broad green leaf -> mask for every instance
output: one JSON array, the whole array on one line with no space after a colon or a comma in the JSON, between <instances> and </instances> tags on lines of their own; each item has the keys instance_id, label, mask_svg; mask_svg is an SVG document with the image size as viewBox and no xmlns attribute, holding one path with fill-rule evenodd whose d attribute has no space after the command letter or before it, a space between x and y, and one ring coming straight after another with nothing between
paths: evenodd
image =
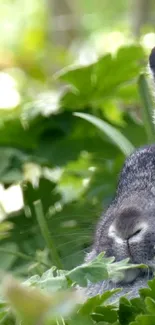
<instances>
[{"instance_id":1,"label":"broad green leaf","mask_svg":"<svg viewBox=\"0 0 155 325\"><path fill-rule=\"evenodd\" d=\"M64 276L82 287L86 287L89 281L93 283L99 282L99 281L108 279L109 278L111 279L115 277L122 276L123 271L127 270L131 268L142 268L147 266L139 264L135 265L131 264L132 265L128 264L129 259L126 259L120 262L114 262L114 257L112 257L108 258L104 257L104 253L101 253L93 260L91 262L85 263L65 273Z\"/></svg>"},{"instance_id":2,"label":"broad green leaf","mask_svg":"<svg viewBox=\"0 0 155 325\"><path fill-rule=\"evenodd\" d=\"M40 288L45 290L46 292L51 293L56 292L60 290L64 290L68 288L68 283L66 277L63 275L65 275L65 271L64 274L60 275L54 276L54 270L50 269L44 273L43 274L38 281L35 282L35 285L39 286ZM32 278L31 282L33 280L33 276Z\"/></svg>"},{"instance_id":3,"label":"broad green leaf","mask_svg":"<svg viewBox=\"0 0 155 325\"><path fill-rule=\"evenodd\" d=\"M91 64L91 65L83 67L73 67L65 68L56 74L55 77L61 80L62 81L68 82L70 84L74 87L75 87L75 93L79 91L79 90L83 93L90 92L91 89L93 85L92 75L93 67L94 69L94 64Z\"/></svg>"},{"instance_id":4,"label":"broad green leaf","mask_svg":"<svg viewBox=\"0 0 155 325\"><path fill-rule=\"evenodd\" d=\"M82 316L77 314L67 321L67 325L94 325L94 322L89 315L86 315Z\"/></svg>"},{"instance_id":5,"label":"broad green leaf","mask_svg":"<svg viewBox=\"0 0 155 325\"><path fill-rule=\"evenodd\" d=\"M140 295L143 299L147 297L149 297L155 299L155 278L152 278L154 279L148 281L148 288L141 288L139 291Z\"/></svg>"},{"instance_id":6,"label":"broad green leaf","mask_svg":"<svg viewBox=\"0 0 155 325\"><path fill-rule=\"evenodd\" d=\"M108 279L108 273L105 265L103 264L95 265L91 264L89 265L81 265L81 266L74 269L69 272L68 272L67 276L74 282L78 283L80 286L85 287L87 286L89 280L91 282L96 282L100 281L104 279Z\"/></svg>"},{"instance_id":7,"label":"broad green leaf","mask_svg":"<svg viewBox=\"0 0 155 325\"><path fill-rule=\"evenodd\" d=\"M155 316L155 302L152 298L148 297L145 299L145 301L147 308L147 309L150 314L154 314Z\"/></svg>"},{"instance_id":8,"label":"broad green leaf","mask_svg":"<svg viewBox=\"0 0 155 325\"><path fill-rule=\"evenodd\" d=\"M133 321L134 321L136 316L137 316L136 308L134 308L130 302L130 301L123 297L121 299L120 297L119 306L119 310L118 312L120 324L125 325L131 324L129 323Z\"/></svg>"},{"instance_id":9,"label":"broad green leaf","mask_svg":"<svg viewBox=\"0 0 155 325\"><path fill-rule=\"evenodd\" d=\"M152 315L141 315L136 317L136 321L130 323L130 325L153 325L155 322L155 314L154 316Z\"/></svg>"},{"instance_id":10,"label":"broad green leaf","mask_svg":"<svg viewBox=\"0 0 155 325\"><path fill-rule=\"evenodd\" d=\"M99 58L96 62L85 67L72 67L66 68L56 75L60 80L68 83L71 87L68 91L65 92L61 99L61 103L62 107L67 107L73 109L74 107L82 109L88 106L92 107L101 102L103 102L103 98L111 96L115 96L115 92L122 86L124 86L126 82L132 81L137 77L140 71L141 65L141 60L144 56L144 52L140 46L131 46L122 47L118 50L117 55L113 57L109 54L103 55L105 56Z\"/></svg>"},{"instance_id":11,"label":"broad green leaf","mask_svg":"<svg viewBox=\"0 0 155 325\"><path fill-rule=\"evenodd\" d=\"M105 291L102 295L97 295L94 297L88 298L84 303L80 309L79 312L79 314L85 315L93 312L97 306L99 306L105 304L107 300L121 290L119 289L113 289L109 291Z\"/></svg>"},{"instance_id":12,"label":"broad green leaf","mask_svg":"<svg viewBox=\"0 0 155 325\"><path fill-rule=\"evenodd\" d=\"M100 322L103 321L108 323L111 324L115 323L117 321L118 317L117 311L115 310L113 306L97 306L92 316L93 320L98 321L96 322Z\"/></svg>"}]
</instances>

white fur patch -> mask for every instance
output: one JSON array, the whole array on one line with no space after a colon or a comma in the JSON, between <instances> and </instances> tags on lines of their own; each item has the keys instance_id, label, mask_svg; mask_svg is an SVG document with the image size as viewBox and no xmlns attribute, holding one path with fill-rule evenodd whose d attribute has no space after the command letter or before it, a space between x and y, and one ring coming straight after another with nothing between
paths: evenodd
<instances>
[{"instance_id":1,"label":"white fur patch","mask_svg":"<svg viewBox=\"0 0 155 325\"><path fill-rule=\"evenodd\" d=\"M118 243L118 244L122 244L124 240L119 236L116 234L116 230L114 226L112 224L109 229L108 236L116 240L114 241Z\"/></svg>"}]
</instances>

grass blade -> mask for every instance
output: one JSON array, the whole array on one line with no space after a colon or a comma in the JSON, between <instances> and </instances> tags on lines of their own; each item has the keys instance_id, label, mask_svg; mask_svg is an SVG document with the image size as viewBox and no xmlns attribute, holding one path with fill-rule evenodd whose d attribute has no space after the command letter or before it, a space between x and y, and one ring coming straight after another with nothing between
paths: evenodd
<instances>
[{"instance_id":1,"label":"grass blade","mask_svg":"<svg viewBox=\"0 0 155 325\"><path fill-rule=\"evenodd\" d=\"M155 130L153 122L153 103L147 82L144 75L142 74L139 78L138 84L139 88L139 91L142 103L142 107L143 121L145 129L147 134L148 140L149 143L153 143L155 140Z\"/></svg>"},{"instance_id":2,"label":"grass blade","mask_svg":"<svg viewBox=\"0 0 155 325\"><path fill-rule=\"evenodd\" d=\"M40 200L34 202L34 206L37 219L42 235L45 240L47 247L49 250L49 251L51 258L52 261L55 266L60 269L63 269L61 262L58 255L57 250L53 241L50 234L46 220L44 216L43 209L42 205Z\"/></svg>"},{"instance_id":3,"label":"grass blade","mask_svg":"<svg viewBox=\"0 0 155 325\"><path fill-rule=\"evenodd\" d=\"M118 130L114 127L112 126L108 123L92 115L84 113L77 113L79 112L73 114L76 116L82 118L86 120L94 125L101 131L105 133L109 138L123 153L126 156L130 155L134 150L134 147L126 137Z\"/></svg>"}]
</instances>

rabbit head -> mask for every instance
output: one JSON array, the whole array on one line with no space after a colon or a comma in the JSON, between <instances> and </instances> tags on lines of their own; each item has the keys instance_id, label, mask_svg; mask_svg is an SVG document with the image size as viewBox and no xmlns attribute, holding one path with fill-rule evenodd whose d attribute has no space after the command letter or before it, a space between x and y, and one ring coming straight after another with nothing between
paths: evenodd
<instances>
[{"instance_id":1,"label":"rabbit head","mask_svg":"<svg viewBox=\"0 0 155 325\"><path fill-rule=\"evenodd\" d=\"M154 262L155 250L154 248L155 244L155 205L153 208L145 210L139 199L136 195L132 196L121 201L121 205L109 208L107 212L103 217L100 222L97 229L94 248L97 256L100 252L105 251L107 256L114 256L117 262L125 258L129 258L131 263L138 264L143 263L153 267ZM123 281L127 283L132 282L140 273L144 273L144 270L136 269L132 270L132 269L125 272L124 279ZM129 204L130 200L137 204Z\"/></svg>"},{"instance_id":2,"label":"rabbit head","mask_svg":"<svg viewBox=\"0 0 155 325\"><path fill-rule=\"evenodd\" d=\"M101 218L97 226L93 247L93 249L86 259L88 261L92 259L100 253L104 251L107 257L114 256L116 261L119 261L126 258L129 258L131 263L136 264L144 263L148 265L149 269L129 269L124 272L124 278L120 284L118 279L110 281L103 281L100 285L98 284L91 287L91 289L100 291L91 291L94 293L100 293L104 290L114 288L117 282L118 287L123 285L124 290L128 291L130 286L134 291L134 295L138 294L139 285L143 283L147 286L147 280L152 277L154 268L155 246L155 145L151 145L137 150L129 157L127 159L121 173L115 198L108 209Z\"/></svg>"}]
</instances>

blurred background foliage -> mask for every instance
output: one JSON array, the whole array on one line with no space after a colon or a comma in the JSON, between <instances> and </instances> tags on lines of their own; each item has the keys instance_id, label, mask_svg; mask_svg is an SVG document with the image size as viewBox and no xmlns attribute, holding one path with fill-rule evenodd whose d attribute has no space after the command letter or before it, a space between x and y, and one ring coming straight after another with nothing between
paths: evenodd
<instances>
[{"instance_id":1,"label":"blurred background foliage","mask_svg":"<svg viewBox=\"0 0 155 325\"><path fill-rule=\"evenodd\" d=\"M29 0L0 1L0 6L0 156L0 238L1 242L0 249L1 268L23 276L41 272L56 262L51 258L35 213L33 202L41 199L51 238L64 269L69 269L82 262L85 253L91 244L96 223L103 210L113 198L119 173L125 158L125 153L121 148L121 142L114 130L120 131L135 148L148 142L148 138L142 116L142 106L137 81L141 72L145 72L150 49L155 45L155 4L153 0L122 1L110 2L106 0L49 0L45 1ZM91 122L74 114L76 112L89 114L115 128L104 133ZM110 138L107 132L111 132Z\"/></svg>"}]
</instances>

